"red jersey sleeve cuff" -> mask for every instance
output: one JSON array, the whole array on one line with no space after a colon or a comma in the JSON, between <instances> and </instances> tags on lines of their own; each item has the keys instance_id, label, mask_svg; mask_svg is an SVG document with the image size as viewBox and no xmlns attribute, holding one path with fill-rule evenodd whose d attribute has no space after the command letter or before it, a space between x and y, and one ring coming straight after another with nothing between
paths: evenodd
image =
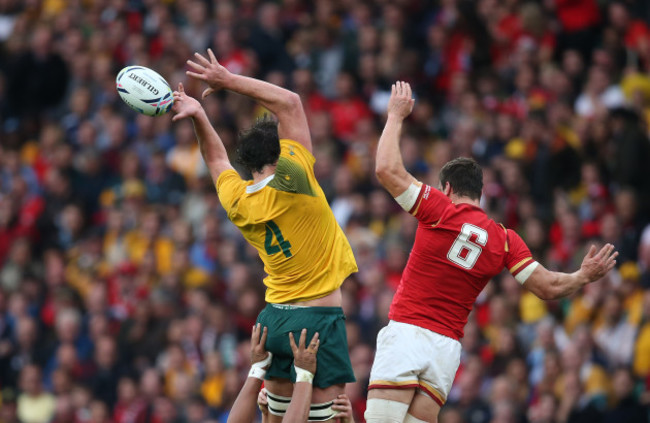
<instances>
[{"instance_id":1,"label":"red jersey sleeve cuff","mask_svg":"<svg viewBox=\"0 0 650 423\"><path fill-rule=\"evenodd\" d=\"M416 216L421 204L423 196L424 193L426 188L429 188L429 186L425 184L421 184L420 190L415 202L414 206L408 211L411 215Z\"/></svg>"},{"instance_id":2,"label":"red jersey sleeve cuff","mask_svg":"<svg viewBox=\"0 0 650 423\"><path fill-rule=\"evenodd\" d=\"M524 284L539 264L531 257L527 257L516 264L509 269L510 272L520 284Z\"/></svg>"}]
</instances>

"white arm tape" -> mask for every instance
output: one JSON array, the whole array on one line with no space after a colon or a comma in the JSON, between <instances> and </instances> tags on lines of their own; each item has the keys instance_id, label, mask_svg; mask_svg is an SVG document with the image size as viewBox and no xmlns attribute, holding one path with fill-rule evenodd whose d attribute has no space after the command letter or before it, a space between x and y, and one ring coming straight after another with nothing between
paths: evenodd
<instances>
[{"instance_id":1,"label":"white arm tape","mask_svg":"<svg viewBox=\"0 0 650 423\"><path fill-rule=\"evenodd\" d=\"M538 267L539 263L535 261L534 261L518 273L515 277L515 278L519 283L523 285L527 280L536 268Z\"/></svg>"},{"instance_id":2,"label":"white arm tape","mask_svg":"<svg viewBox=\"0 0 650 423\"><path fill-rule=\"evenodd\" d=\"M422 186L419 186L413 183L404 192L395 198L396 202L406 211L409 212L414 206L416 202Z\"/></svg>"},{"instance_id":3,"label":"white arm tape","mask_svg":"<svg viewBox=\"0 0 650 423\"><path fill-rule=\"evenodd\" d=\"M264 380L265 375L266 371L265 367L270 366L272 359L272 353L269 351L267 357L263 360L259 362L253 363L249 372L248 377L252 377Z\"/></svg>"},{"instance_id":4,"label":"white arm tape","mask_svg":"<svg viewBox=\"0 0 650 423\"><path fill-rule=\"evenodd\" d=\"M301 382L307 382L311 384L313 382L314 374L310 372L309 371L298 367L294 364L294 368L296 373L296 383Z\"/></svg>"}]
</instances>

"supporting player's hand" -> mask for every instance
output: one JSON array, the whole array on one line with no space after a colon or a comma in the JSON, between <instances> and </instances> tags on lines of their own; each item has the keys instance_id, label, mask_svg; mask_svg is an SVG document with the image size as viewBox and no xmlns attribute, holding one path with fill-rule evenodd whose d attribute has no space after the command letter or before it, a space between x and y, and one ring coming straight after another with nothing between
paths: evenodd
<instances>
[{"instance_id":1,"label":"supporting player's hand","mask_svg":"<svg viewBox=\"0 0 650 423\"><path fill-rule=\"evenodd\" d=\"M219 63L211 49L207 50L209 60L197 52L194 54L196 61L187 60L187 64L195 71L187 71L186 74L193 78L207 83L210 87L203 91L202 99L216 91L227 86L228 79L232 74L223 66Z\"/></svg>"},{"instance_id":2,"label":"supporting player's hand","mask_svg":"<svg viewBox=\"0 0 650 423\"><path fill-rule=\"evenodd\" d=\"M580 272L586 279L589 282L593 282L602 278L615 266L618 253L614 250L614 246L610 244L606 244L597 253L594 245L591 246L581 265Z\"/></svg>"},{"instance_id":3,"label":"supporting player's hand","mask_svg":"<svg viewBox=\"0 0 650 423\"><path fill-rule=\"evenodd\" d=\"M317 365L316 358L317 353L320 343L318 331L315 333L307 348L305 345L307 334L307 329L302 329L298 345L296 345L292 331L289 334L290 343L294 358L294 364L295 366L303 369L315 374Z\"/></svg>"},{"instance_id":4,"label":"supporting player's hand","mask_svg":"<svg viewBox=\"0 0 650 423\"><path fill-rule=\"evenodd\" d=\"M258 396L257 401L258 407L263 415L268 415L268 401L267 392L266 388L262 388L259 393Z\"/></svg>"},{"instance_id":5,"label":"supporting player's hand","mask_svg":"<svg viewBox=\"0 0 650 423\"><path fill-rule=\"evenodd\" d=\"M261 324L257 323L253 328L251 336L251 364L263 361L268 357L269 353L265 349L265 344L267 339L268 331L267 327L262 328ZM265 369L269 368L266 365Z\"/></svg>"},{"instance_id":6,"label":"supporting player's hand","mask_svg":"<svg viewBox=\"0 0 650 423\"><path fill-rule=\"evenodd\" d=\"M333 402L332 409L337 412L335 419L342 423L349 423L354 422L351 402L346 394L340 394Z\"/></svg>"},{"instance_id":7,"label":"supporting player's hand","mask_svg":"<svg viewBox=\"0 0 650 423\"><path fill-rule=\"evenodd\" d=\"M179 83L177 91L173 92L174 103L172 109L175 114L171 121L176 121L188 117L192 118L202 111L202 107L196 99L187 95L184 90L183 84Z\"/></svg>"},{"instance_id":8,"label":"supporting player's hand","mask_svg":"<svg viewBox=\"0 0 650 423\"><path fill-rule=\"evenodd\" d=\"M388 103L387 111L387 115L396 117L400 119L405 119L410 114L413 109L415 100L412 97L412 91L409 83L398 81L392 85L391 92L391 96Z\"/></svg>"}]
</instances>

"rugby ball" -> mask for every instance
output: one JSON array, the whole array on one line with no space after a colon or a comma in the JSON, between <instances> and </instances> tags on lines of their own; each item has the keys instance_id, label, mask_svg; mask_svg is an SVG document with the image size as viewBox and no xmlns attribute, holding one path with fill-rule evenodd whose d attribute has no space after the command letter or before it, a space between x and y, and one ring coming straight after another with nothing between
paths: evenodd
<instances>
[{"instance_id":1,"label":"rugby ball","mask_svg":"<svg viewBox=\"0 0 650 423\"><path fill-rule=\"evenodd\" d=\"M129 106L136 111L148 116L158 116L168 112L171 108L173 104L173 99L172 90L170 86L164 78L156 72L148 68L141 66L128 66L121 70L116 77L116 88L121 99Z\"/></svg>"}]
</instances>

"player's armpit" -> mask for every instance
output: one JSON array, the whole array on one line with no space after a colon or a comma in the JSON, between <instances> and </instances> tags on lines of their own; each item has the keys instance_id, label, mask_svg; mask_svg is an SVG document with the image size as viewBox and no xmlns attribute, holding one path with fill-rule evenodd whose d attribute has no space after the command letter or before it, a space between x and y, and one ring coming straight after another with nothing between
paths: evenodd
<instances>
[{"instance_id":1,"label":"player's armpit","mask_svg":"<svg viewBox=\"0 0 650 423\"><path fill-rule=\"evenodd\" d=\"M209 162L206 161L206 165L208 168L211 177L216 186L216 184L221 174L229 170L235 170L231 164L228 160L213 160Z\"/></svg>"},{"instance_id":2,"label":"player's armpit","mask_svg":"<svg viewBox=\"0 0 650 423\"><path fill-rule=\"evenodd\" d=\"M233 168L227 169L218 175L216 183L216 188L219 199L223 207L229 215L234 205L237 203L245 191L247 183L243 181L237 172Z\"/></svg>"}]
</instances>

